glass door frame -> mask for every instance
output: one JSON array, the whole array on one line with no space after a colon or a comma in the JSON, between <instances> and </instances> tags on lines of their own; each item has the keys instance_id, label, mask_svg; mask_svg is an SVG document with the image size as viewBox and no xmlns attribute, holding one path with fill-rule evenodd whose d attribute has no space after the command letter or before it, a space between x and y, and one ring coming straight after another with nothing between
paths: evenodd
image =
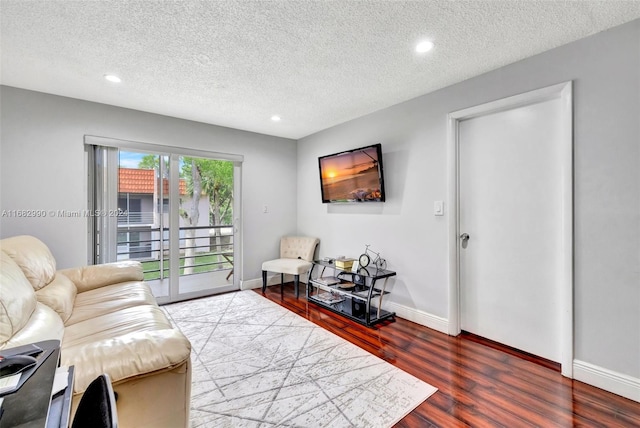
<instances>
[{"instance_id":1,"label":"glass door frame","mask_svg":"<svg viewBox=\"0 0 640 428\"><path fill-rule=\"evenodd\" d=\"M179 182L180 176L179 157L184 156L199 158L233 161L233 267L233 280L231 284L190 292L180 292L180 279L190 278L186 276L180 277L180 227L169 227L169 262L168 295L155 297L159 305L201 297L224 292L240 290L242 266L242 211L241 184L243 156L239 155L151 144L87 135L84 140L87 156L89 189L97 187L95 191L106 191L111 192L115 189L114 197L106 197L106 204L114 205L111 209L117 209L117 163L111 154L107 172L97 173L93 170L93 147L98 146L116 148L120 151L147 153L169 157L169 225L179 225ZM95 249L96 225L90 220L88 231L89 263L105 262L92 259L92 255ZM88 191L88 207L96 207L102 203L101 198ZM106 241L109 252L117 240L114 235L112 244L110 239ZM162 226L160 230L161 248L163 247L164 231ZM100 207L109 209L105 206Z\"/></svg>"}]
</instances>

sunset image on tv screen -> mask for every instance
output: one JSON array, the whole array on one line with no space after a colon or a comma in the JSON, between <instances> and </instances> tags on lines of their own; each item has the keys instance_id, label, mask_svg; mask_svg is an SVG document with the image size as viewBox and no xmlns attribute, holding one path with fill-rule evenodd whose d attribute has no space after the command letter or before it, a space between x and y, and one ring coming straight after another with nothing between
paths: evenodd
<instances>
[{"instance_id":1,"label":"sunset image on tv screen","mask_svg":"<svg viewBox=\"0 0 640 428\"><path fill-rule=\"evenodd\" d=\"M333 156L329 156L320 159L321 180L324 200L333 201L381 201L381 189L378 162L378 153L375 146L363 150L355 151Z\"/></svg>"}]
</instances>

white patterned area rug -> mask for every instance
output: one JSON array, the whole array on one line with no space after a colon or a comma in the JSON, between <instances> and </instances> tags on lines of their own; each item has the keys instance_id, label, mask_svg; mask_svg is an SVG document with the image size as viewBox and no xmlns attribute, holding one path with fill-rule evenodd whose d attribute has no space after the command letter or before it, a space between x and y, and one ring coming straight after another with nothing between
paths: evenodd
<instances>
[{"instance_id":1,"label":"white patterned area rug","mask_svg":"<svg viewBox=\"0 0 640 428\"><path fill-rule=\"evenodd\" d=\"M191 408L191 427L338 427L384 428L392 426L434 393L437 389L252 291L242 291L163 306L172 320L191 341L193 368Z\"/></svg>"}]
</instances>

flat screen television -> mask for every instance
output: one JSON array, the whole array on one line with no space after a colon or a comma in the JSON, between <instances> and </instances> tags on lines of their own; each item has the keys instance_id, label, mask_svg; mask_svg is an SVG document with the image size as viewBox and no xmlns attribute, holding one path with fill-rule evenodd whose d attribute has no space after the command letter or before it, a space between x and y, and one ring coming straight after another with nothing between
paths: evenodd
<instances>
[{"instance_id":1,"label":"flat screen television","mask_svg":"<svg viewBox=\"0 0 640 428\"><path fill-rule=\"evenodd\" d=\"M319 165L322 199L322 203L361 202L385 202L385 195L381 143L334 154L319 157Z\"/></svg>"}]
</instances>

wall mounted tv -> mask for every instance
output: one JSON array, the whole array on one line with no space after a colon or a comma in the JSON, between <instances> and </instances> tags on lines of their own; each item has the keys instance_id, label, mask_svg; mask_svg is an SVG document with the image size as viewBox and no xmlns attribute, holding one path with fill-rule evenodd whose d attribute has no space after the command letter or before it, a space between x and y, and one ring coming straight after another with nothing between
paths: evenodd
<instances>
[{"instance_id":1,"label":"wall mounted tv","mask_svg":"<svg viewBox=\"0 0 640 428\"><path fill-rule=\"evenodd\" d=\"M381 143L360 148L325 156L319 158L319 165L322 199L322 203L367 202L385 202L385 195Z\"/></svg>"}]
</instances>

